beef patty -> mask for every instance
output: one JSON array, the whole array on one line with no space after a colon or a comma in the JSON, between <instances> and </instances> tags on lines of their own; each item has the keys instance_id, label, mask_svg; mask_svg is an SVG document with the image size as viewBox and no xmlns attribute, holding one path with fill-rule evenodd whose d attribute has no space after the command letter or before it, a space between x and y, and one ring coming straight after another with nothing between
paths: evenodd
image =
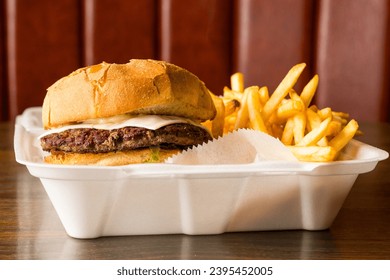
<instances>
[{"instance_id":1,"label":"beef patty","mask_svg":"<svg viewBox=\"0 0 390 280\"><path fill-rule=\"evenodd\" d=\"M164 149L184 149L194 145L198 145L211 140L210 134L204 129L194 125L182 123L165 126L156 130L152 130L144 128L134 127L126 127L118 129L109 130L95 129L89 128L71 129L58 133L49 134L41 138L41 145L44 151L57 151L81 153L102 153L106 152L131 150L153 146L158 146Z\"/></svg>"}]
</instances>

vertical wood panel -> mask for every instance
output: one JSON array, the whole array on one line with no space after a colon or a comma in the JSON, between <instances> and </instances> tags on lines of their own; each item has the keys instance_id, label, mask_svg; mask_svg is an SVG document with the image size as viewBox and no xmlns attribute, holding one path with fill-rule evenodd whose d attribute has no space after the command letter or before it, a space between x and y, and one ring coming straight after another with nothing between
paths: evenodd
<instances>
[{"instance_id":1,"label":"vertical wood panel","mask_svg":"<svg viewBox=\"0 0 390 280\"><path fill-rule=\"evenodd\" d=\"M389 120L390 72L390 1L384 0L317 0L237 0L233 1L217 0L149 0L137 1L115 0L57 0L0 0L0 119L13 118L27 107L41 105L47 88L59 78L84 65L104 61L122 63L132 58L152 58L163 59L187 68L201 78L214 93L220 94L224 85L228 85L231 72L240 71L245 74L246 85L268 85L271 92L292 65L305 61L308 65L298 85L298 91L315 72L321 76L316 103L321 107L330 106L336 110L348 111L359 120ZM318 3L315 15L313 3Z\"/></svg>"},{"instance_id":2,"label":"vertical wood panel","mask_svg":"<svg viewBox=\"0 0 390 280\"><path fill-rule=\"evenodd\" d=\"M126 63L132 58L154 58L156 55L156 9L157 4L155 0L132 1L114 0L85 0L84 3L84 35L85 45L84 58L85 56L84 64L89 65L99 63L103 61L117 63Z\"/></svg>"},{"instance_id":3,"label":"vertical wood panel","mask_svg":"<svg viewBox=\"0 0 390 280\"><path fill-rule=\"evenodd\" d=\"M189 70L203 80L208 88L216 94L221 94L224 85L228 83L231 69L230 65L231 61L230 57L231 51L231 26L230 22L231 12L231 1L219 0L192 0L188 1L174 0L161 0L161 59L177 64Z\"/></svg>"},{"instance_id":4,"label":"vertical wood panel","mask_svg":"<svg viewBox=\"0 0 390 280\"><path fill-rule=\"evenodd\" d=\"M307 62L307 67L297 85L297 89L301 88L311 75L312 22L313 1L309 0L236 0L234 34L234 38L233 43L234 47L233 58L234 71L240 71L244 73L247 85L267 85L271 93L276 87L290 68L294 65L301 62Z\"/></svg>"},{"instance_id":5,"label":"vertical wood panel","mask_svg":"<svg viewBox=\"0 0 390 280\"><path fill-rule=\"evenodd\" d=\"M6 78L5 59L5 21L4 4L4 0L0 0L0 121L3 121L7 119L7 103L6 99L7 95Z\"/></svg>"},{"instance_id":6,"label":"vertical wood panel","mask_svg":"<svg viewBox=\"0 0 390 280\"><path fill-rule=\"evenodd\" d=\"M374 0L370 1L360 0L346 0L342 1L330 0L321 0L319 7L319 23L316 62L316 70L320 76L320 81L317 99L318 104L322 106L330 106L335 109L350 112L352 117L366 121L385 120L387 116L389 89L389 47L390 43L389 30L390 2L386 0Z\"/></svg>"},{"instance_id":7,"label":"vertical wood panel","mask_svg":"<svg viewBox=\"0 0 390 280\"><path fill-rule=\"evenodd\" d=\"M80 66L79 40L80 36L78 31L79 19L79 5L77 0L61 0L57 1L45 0L40 1L28 0L6 0L7 40L7 63L9 94L9 111L11 120L29 106L41 106L48 87L59 78L69 73Z\"/></svg>"}]
</instances>

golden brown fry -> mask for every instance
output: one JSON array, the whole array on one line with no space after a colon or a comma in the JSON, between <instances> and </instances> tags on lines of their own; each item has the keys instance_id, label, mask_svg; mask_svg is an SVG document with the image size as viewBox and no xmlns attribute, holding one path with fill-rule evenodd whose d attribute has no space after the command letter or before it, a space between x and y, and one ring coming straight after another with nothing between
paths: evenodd
<instances>
[{"instance_id":1,"label":"golden brown fry","mask_svg":"<svg viewBox=\"0 0 390 280\"><path fill-rule=\"evenodd\" d=\"M300 112L293 117L294 125L294 131L293 129L294 135L294 141L295 143L299 143L303 138L305 134L306 122L306 117L305 113L301 112Z\"/></svg>"},{"instance_id":2,"label":"golden brown fry","mask_svg":"<svg viewBox=\"0 0 390 280\"><path fill-rule=\"evenodd\" d=\"M294 120L295 119L292 118L288 119L285 125L282 135L281 142L286 145L292 145L294 136Z\"/></svg>"},{"instance_id":3,"label":"golden brown fry","mask_svg":"<svg viewBox=\"0 0 390 280\"><path fill-rule=\"evenodd\" d=\"M318 127L321 123L321 119L316 112L315 112L310 108L309 107L306 111L307 119L307 123L308 131L310 131Z\"/></svg>"},{"instance_id":4,"label":"golden brown fry","mask_svg":"<svg viewBox=\"0 0 390 280\"><path fill-rule=\"evenodd\" d=\"M246 89L241 100L241 104L240 108L237 113L237 116L235 125L235 129L244 128L248 128L249 115L248 108L247 100L248 98L248 94L249 90Z\"/></svg>"},{"instance_id":5,"label":"golden brown fry","mask_svg":"<svg viewBox=\"0 0 390 280\"><path fill-rule=\"evenodd\" d=\"M260 101L263 106L268 102L269 98L269 92L267 87L265 86L264 86L259 89Z\"/></svg>"},{"instance_id":6,"label":"golden brown fry","mask_svg":"<svg viewBox=\"0 0 390 280\"><path fill-rule=\"evenodd\" d=\"M310 109L314 112L316 112L317 113L319 109L318 108L316 105L312 105L308 108Z\"/></svg>"},{"instance_id":7,"label":"golden brown fry","mask_svg":"<svg viewBox=\"0 0 390 280\"><path fill-rule=\"evenodd\" d=\"M329 146L329 143L327 138L326 136L322 138L317 142L317 145L323 147Z\"/></svg>"},{"instance_id":8,"label":"golden brown fry","mask_svg":"<svg viewBox=\"0 0 390 280\"><path fill-rule=\"evenodd\" d=\"M227 116L233 114L236 110L240 108L240 102L238 100L234 99L224 99L225 109L225 116Z\"/></svg>"},{"instance_id":9,"label":"golden brown fry","mask_svg":"<svg viewBox=\"0 0 390 280\"><path fill-rule=\"evenodd\" d=\"M306 108L309 107L309 106L316 91L318 86L319 79L318 75L315 75L304 88L300 96L306 107Z\"/></svg>"},{"instance_id":10,"label":"golden brown fry","mask_svg":"<svg viewBox=\"0 0 390 280\"><path fill-rule=\"evenodd\" d=\"M203 127L204 126L211 134L212 128L212 122L211 120L207 120L201 123Z\"/></svg>"},{"instance_id":11,"label":"golden brown fry","mask_svg":"<svg viewBox=\"0 0 390 280\"><path fill-rule=\"evenodd\" d=\"M344 126L348 123L348 119L345 119L340 117L336 115L331 114L333 115L333 120L340 123L340 124Z\"/></svg>"},{"instance_id":12,"label":"golden brown fry","mask_svg":"<svg viewBox=\"0 0 390 280\"><path fill-rule=\"evenodd\" d=\"M320 110L319 109L317 113L321 119L322 120L324 120L330 117L332 117L332 112L331 108L328 107L324 108Z\"/></svg>"},{"instance_id":13,"label":"golden brown fry","mask_svg":"<svg viewBox=\"0 0 390 280\"><path fill-rule=\"evenodd\" d=\"M314 113L312 106L306 110L307 122L307 126L306 124L307 129L309 132L317 128L321 125L321 119L315 111ZM317 143L318 146L323 146L323 147L328 145L328 141L326 137L327 134L328 136L329 131L329 127L327 131L325 134L325 136L320 139ZM329 126L331 125L330 123Z\"/></svg>"},{"instance_id":14,"label":"golden brown fry","mask_svg":"<svg viewBox=\"0 0 390 280\"><path fill-rule=\"evenodd\" d=\"M349 121L349 122L340 132L340 133L335 136L329 143L329 145L335 149L336 151L340 151L354 136L358 130L358 123L353 119Z\"/></svg>"},{"instance_id":15,"label":"golden brown fry","mask_svg":"<svg viewBox=\"0 0 390 280\"><path fill-rule=\"evenodd\" d=\"M289 91L296 83L298 79L306 65L305 63L301 63L293 66L273 93L270 97L268 101L264 106L262 113L263 119L267 121L280 103L287 95Z\"/></svg>"},{"instance_id":16,"label":"golden brown fry","mask_svg":"<svg viewBox=\"0 0 390 280\"><path fill-rule=\"evenodd\" d=\"M323 138L326 134L328 130L329 125L331 122L331 118L329 118L325 120L318 126L304 136L301 141L300 141L295 145L298 146L309 146L314 145Z\"/></svg>"},{"instance_id":17,"label":"golden brown fry","mask_svg":"<svg viewBox=\"0 0 390 280\"><path fill-rule=\"evenodd\" d=\"M286 119L291 117L304 110L304 104L300 101L292 99L289 99L278 107L276 113L277 111L277 117L280 119Z\"/></svg>"},{"instance_id":18,"label":"golden brown fry","mask_svg":"<svg viewBox=\"0 0 390 280\"><path fill-rule=\"evenodd\" d=\"M261 107L259 91L258 87L254 86L247 89L248 91L247 103L249 115L250 127L253 129L268 133L268 131L265 125L260 112L261 112Z\"/></svg>"},{"instance_id":19,"label":"golden brown fry","mask_svg":"<svg viewBox=\"0 0 390 280\"><path fill-rule=\"evenodd\" d=\"M214 103L217 110L217 112L216 116L212 121L212 134L214 138L216 138L223 135L224 127L225 111L225 107L222 99L221 99L217 97L215 98L214 99Z\"/></svg>"},{"instance_id":20,"label":"golden brown fry","mask_svg":"<svg viewBox=\"0 0 390 280\"><path fill-rule=\"evenodd\" d=\"M330 124L329 125L326 135L333 136L337 135L340 132L342 128L342 126L341 122L333 120L332 120Z\"/></svg>"},{"instance_id":21,"label":"golden brown fry","mask_svg":"<svg viewBox=\"0 0 390 280\"><path fill-rule=\"evenodd\" d=\"M316 74L303 89L300 96L292 89L306 65L302 63L293 66L270 97L268 88L264 86L260 88L256 86L244 88L244 77L242 73L237 73L231 76L231 89L224 87L222 96L215 100L217 111L217 116L215 120L203 123L216 135L225 134L239 128L253 128L269 134L281 140L293 153L301 161L331 161L335 159L342 148L357 134L361 133L355 120L349 121L349 114L342 112L334 112L329 108L320 109L314 105L310 105L318 85L319 78Z\"/></svg>"},{"instance_id":22,"label":"golden brown fry","mask_svg":"<svg viewBox=\"0 0 390 280\"><path fill-rule=\"evenodd\" d=\"M334 117L338 117L344 119L349 119L349 117L350 117L348 113L342 112L338 112L332 111L333 118Z\"/></svg>"},{"instance_id":23,"label":"golden brown fry","mask_svg":"<svg viewBox=\"0 0 390 280\"><path fill-rule=\"evenodd\" d=\"M292 89L289 93L290 99L294 101L297 105L294 106L299 107L303 109L300 111L304 111L306 108L306 107L303 101L299 95L295 92L296 91Z\"/></svg>"},{"instance_id":24,"label":"golden brown fry","mask_svg":"<svg viewBox=\"0 0 390 280\"><path fill-rule=\"evenodd\" d=\"M225 106L222 98L219 97L215 95L210 92L210 94L212 98L217 112L215 118L211 121L211 128L210 130L214 138L216 138L223 135L224 129L225 110ZM205 126L210 126L210 124L207 124L207 121Z\"/></svg>"},{"instance_id":25,"label":"golden brown fry","mask_svg":"<svg viewBox=\"0 0 390 280\"><path fill-rule=\"evenodd\" d=\"M243 92L244 90L244 77L242 73L238 72L232 75L231 76L231 89L234 91L239 92Z\"/></svg>"},{"instance_id":26,"label":"golden brown fry","mask_svg":"<svg viewBox=\"0 0 390 280\"><path fill-rule=\"evenodd\" d=\"M235 124L236 122L237 114L235 113L232 114L225 117L224 126L224 134L226 134L230 132L234 131Z\"/></svg>"},{"instance_id":27,"label":"golden brown fry","mask_svg":"<svg viewBox=\"0 0 390 280\"><path fill-rule=\"evenodd\" d=\"M223 98L231 99L235 99L240 100L242 98L242 94L241 92L237 92L232 90L225 86L223 90Z\"/></svg>"},{"instance_id":28,"label":"golden brown fry","mask_svg":"<svg viewBox=\"0 0 390 280\"><path fill-rule=\"evenodd\" d=\"M301 147L297 146L287 146L290 150L298 160L302 161L315 162L327 162L332 161L336 158L338 153L337 152L333 147L329 146L324 147L316 146Z\"/></svg>"},{"instance_id":29,"label":"golden brown fry","mask_svg":"<svg viewBox=\"0 0 390 280\"><path fill-rule=\"evenodd\" d=\"M229 87L225 86L223 88L223 94L224 98L225 96L228 92L232 91Z\"/></svg>"}]
</instances>

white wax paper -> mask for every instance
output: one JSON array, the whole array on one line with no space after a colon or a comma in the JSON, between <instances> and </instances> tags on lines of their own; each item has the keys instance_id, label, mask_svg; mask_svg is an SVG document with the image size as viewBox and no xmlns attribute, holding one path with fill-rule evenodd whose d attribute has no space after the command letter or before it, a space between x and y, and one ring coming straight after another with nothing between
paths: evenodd
<instances>
[{"instance_id":1,"label":"white wax paper","mask_svg":"<svg viewBox=\"0 0 390 280\"><path fill-rule=\"evenodd\" d=\"M297 161L297 160L288 148L283 145L279 140L269 135L255 130L245 129L241 129L204 144L191 148L166 160L167 163L184 164L243 164L252 163L260 161L276 161Z\"/></svg>"}]
</instances>

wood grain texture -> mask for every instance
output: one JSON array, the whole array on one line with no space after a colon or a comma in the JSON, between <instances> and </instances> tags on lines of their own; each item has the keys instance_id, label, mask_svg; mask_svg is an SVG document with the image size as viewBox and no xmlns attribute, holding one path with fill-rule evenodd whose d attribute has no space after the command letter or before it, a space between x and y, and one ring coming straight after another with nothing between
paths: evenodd
<instances>
[{"instance_id":1,"label":"wood grain texture","mask_svg":"<svg viewBox=\"0 0 390 280\"><path fill-rule=\"evenodd\" d=\"M253 85L268 86L271 93L293 65L305 61L307 66L296 86L298 93L314 74L319 74L320 80L317 98L319 107L330 106L336 110L349 112L353 117L361 121L390 121L390 2L386 0L344 0L341 4L334 0L236 0L232 1L218 0L112 0L77 0L40 1L0 0L0 119L13 119L26 108L41 105L47 88L58 79L83 66L98 63L102 61L122 63L132 58L150 58L166 60L188 69L202 79L214 94L221 94L224 86L229 86L230 75L237 71L244 72L247 86Z\"/></svg>"},{"instance_id":2,"label":"wood grain texture","mask_svg":"<svg viewBox=\"0 0 390 280\"><path fill-rule=\"evenodd\" d=\"M321 231L304 231L300 230L282 231L232 233L206 236L170 235L105 237L96 239L80 240L67 236L55 211L39 180L29 174L25 167L15 162L13 147L13 123L0 123L0 198L0 259L156 259L308 259L313 260L342 259L367 260L390 259L390 187L390 159L379 163L374 171L359 176L330 229ZM390 124L368 123L360 127L365 133L359 140L386 150L390 151Z\"/></svg>"},{"instance_id":3,"label":"wood grain texture","mask_svg":"<svg viewBox=\"0 0 390 280\"><path fill-rule=\"evenodd\" d=\"M337 110L350 112L353 117L370 121L379 120L383 121L388 120L388 116L390 88L390 38L389 34L390 18L390 2L385 0L361 1L347 0L342 2L335 0L321 0L318 7L318 25L315 59L316 71L320 77L320 81L317 98L318 104L322 107L329 106Z\"/></svg>"},{"instance_id":4,"label":"wood grain texture","mask_svg":"<svg viewBox=\"0 0 390 280\"><path fill-rule=\"evenodd\" d=\"M58 79L74 70L80 66L79 1L73 0L65 0L53 1L47 0L39 1L39 5L34 1L18 1L6 0L5 10L6 14L7 38L7 64L9 103L9 113L11 119L28 107L41 105L47 88Z\"/></svg>"},{"instance_id":5,"label":"wood grain texture","mask_svg":"<svg viewBox=\"0 0 390 280\"><path fill-rule=\"evenodd\" d=\"M6 42L5 37L5 21L4 0L0 0L0 121L8 120L8 104L7 99L8 95L8 91L6 83L6 50L5 46Z\"/></svg>"},{"instance_id":6,"label":"wood grain texture","mask_svg":"<svg viewBox=\"0 0 390 280\"><path fill-rule=\"evenodd\" d=\"M156 58L157 50L157 37L156 24L157 2L153 0L133 1L111 0L84 0L84 39L84 48L83 52L85 65L90 65L99 63L103 61L114 63L126 63L133 58Z\"/></svg>"},{"instance_id":7,"label":"wood grain texture","mask_svg":"<svg viewBox=\"0 0 390 280\"><path fill-rule=\"evenodd\" d=\"M231 16L231 1L217 0L192 0L188 1L174 0L162 0L160 11L160 55L161 59L174 63L188 69L199 77L214 94L222 94L224 85L228 84L230 78L231 24L230 20Z\"/></svg>"},{"instance_id":8,"label":"wood grain texture","mask_svg":"<svg viewBox=\"0 0 390 280\"><path fill-rule=\"evenodd\" d=\"M234 71L240 71L244 73L248 85L266 85L272 93L284 76L293 65L303 62L307 62L307 66L298 83L297 89L300 90L312 75L311 57L313 29L312 21L314 16L313 11L313 1L307 0L278 0L274 1L260 0L237 0L234 18L233 61L233 67Z\"/></svg>"}]
</instances>

